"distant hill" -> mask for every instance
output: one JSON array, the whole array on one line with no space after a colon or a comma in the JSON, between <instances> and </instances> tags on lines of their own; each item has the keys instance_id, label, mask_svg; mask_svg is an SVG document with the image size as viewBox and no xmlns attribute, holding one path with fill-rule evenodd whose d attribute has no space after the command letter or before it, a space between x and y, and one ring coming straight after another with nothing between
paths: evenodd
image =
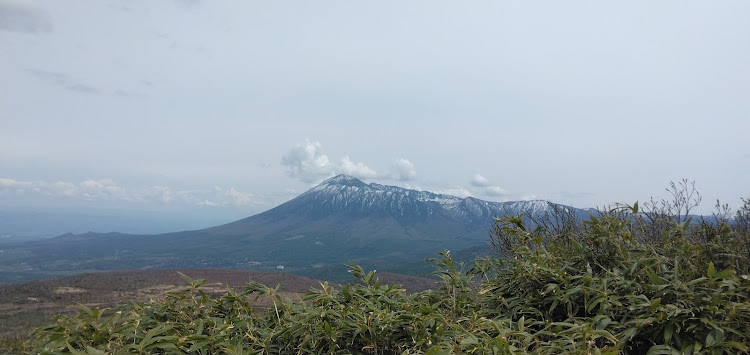
<instances>
[{"instance_id":1,"label":"distant hill","mask_svg":"<svg viewBox=\"0 0 750 355\"><path fill-rule=\"evenodd\" d=\"M489 202L470 197L464 198L373 183L367 184L350 176L340 175L331 178L297 197L268 211L227 224L200 230L152 235L135 235L116 233L67 234L48 240L30 242L4 249L0 282L7 283L92 271L133 269L196 268L231 268L261 270L275 270L336 280L349 262L365 261L365 265L384 271L393 270L406 271L397 266L419 261L445 249L457 251L486 244L494 218L506 214L539 214L549 210L550 204L545 201ZM583 217L593 211L573 209Z\"/></svg>"}]
</instances>

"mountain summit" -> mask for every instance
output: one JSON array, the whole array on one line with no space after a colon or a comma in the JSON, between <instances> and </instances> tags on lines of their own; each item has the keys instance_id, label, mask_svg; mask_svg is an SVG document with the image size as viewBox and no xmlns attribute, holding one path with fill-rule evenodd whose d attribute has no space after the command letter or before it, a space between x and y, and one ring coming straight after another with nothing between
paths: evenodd
<instances>
[{"instance_id":1,"label":"mountain summit","mask_svg":"<svg viewBox=\"0 0 750 355\"><path fill-rule=\"evenodd\" d=\"M356 178L346 175L339 175L326 180L317 186L286 203L264 213L279 216L291 213L314 219L318 219L340 214L350 218L369 217L394 218L403 223L411 223L425 220L431 216L442 213L444 207L461 202L460 198L423 191L411 190L393 186L389 186L373 183L367 184Z\"/></svg>"},{"instance_id":2,"label":"mountain summit","mask_svg":"<svg viewBox=\"0 0 750 355\"><path fill-rule=\"evenodd\" d=\"M458 250L486 245L489 231L495 218L508 214L537 214L548 210L551 206L545 201L490 202L471 197L465 198L367 182L345 175L339 175L328 179L301 195L268 211L227 224L201 230L154 235L98 234L67 235L34 244L24 251L29 257L18 262L30 265L41 272L84 271L142 268L192 268L225 267L248 269L279 269L305 275L325 278L326 265L344 265L352 260L383 270L398 263L419 261L445 249ZM575 210L583 214L589 211Z\"/></svg>"},{"instance_id":3,"label":"mountain summit","mask_svg":"<svg viewBox=\"0 0 750 355\"><path fill-rule=\"evenodd\" d=\"M434 220L453 220L467 225L467 227L488 229L494 218L509 213L514 214L522 212L537 214L549 210L549 204L545 201L522 201L501 203L485 201L473 197L461 198L454 196L373 183L367 184L356 178L346 175L339 175L328 179L294 199L262 214L280 217L290 214L313 219L318 219L341 214L350 218L371 217L392 218L404 224L412 224Z\"/></svg>"},{"instance_id":4,"label":"mountain summit","mask_svg":"<svg viewBox=\"0 0 750 355\"><path fill-rule=\"evenodd\" d=\"M355 177L343 174L339 174L324 181L318 185L318 187L328 185L365 185L365 183Z\"/></svg>"}]
</instances>

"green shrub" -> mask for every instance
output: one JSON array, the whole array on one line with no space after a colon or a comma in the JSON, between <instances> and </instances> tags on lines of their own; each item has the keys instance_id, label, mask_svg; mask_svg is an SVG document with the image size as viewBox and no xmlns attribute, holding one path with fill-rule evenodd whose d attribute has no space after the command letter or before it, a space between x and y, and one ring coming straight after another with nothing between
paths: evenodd
<instances>
[{"instance_id":1,"label":"green shrub","mask_svg":"<svg viewBox=\"0 0 750 355\"><path fill-rule=\"evenodd\" d=\"M284 300L275 289L252 282L239 291L228 288L224 295L213 299L201 290L206 281L185 277L185 289L167 294L164 300L109 310L83 307L77 316L59 316L54 323L36 330L25 347L39 353L103 353L274 354L330 353L421 354L477 353L484 354L541 353L616 354L747 353L750 342L750 287L747 222L750 210L748 199L733 220L717 218L715 223L704 220L693 224L685 211L685 220L668 213L639 212L638 204L610 209L581 223L562 209L545 220L510 215L496 220L491 239L505 257L477 259L469 265L457 264L446 250L432 260L441 288L409 295L398 285L381 285L374 274L352 264L350 271L357 281L338 290L325 283L307 293L301 301Z\"/></svg>"},{"instance_id":2,"label":"green shrub","mask_svg":"<svg viewBox=\"0 0 750 355\"><path fill-rule=\"evenodd\" d=\"M691 227L688 221L680 223L667 221L659 241L641 237L649 231L640 227L636 207L625 207L583 223L585 233L563 234L551 239L538 231L530 231L520 217L506 217L498 221L501 238L512 241L513 258L499 261L500 267L496 278L486 283L482 293L493 318L511 315L511 320L524 319L539 342L532 350L569 351L562 346L567 343L585 344L598 349L613 349L628 353L691 353L701 351L713 353L747 352L750 335L746 325L750 323L749 283L747 274L737 275L737 270L747 269L746 258L733 251L733 246L747 236L735 233L726 224L713 229L716 234L700 243L696 237L698 233L705 233L706 224Z\"/></svg>"}]
</instances>

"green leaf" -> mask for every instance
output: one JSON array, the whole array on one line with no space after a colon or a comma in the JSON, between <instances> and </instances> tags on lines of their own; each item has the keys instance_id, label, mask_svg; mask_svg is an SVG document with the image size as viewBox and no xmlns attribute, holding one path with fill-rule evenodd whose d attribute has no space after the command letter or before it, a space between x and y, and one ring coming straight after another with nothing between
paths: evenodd
<instances>
[{"instance_id":1,"label":"green leaf","mask_svg":"<svg viewBox=\"0 0 750 355\"><path fill-rule=\"evenodd\" d=\"M723 342L723 333L718 329L714 329L707 335L705 343L706 347L711 347L715 345L719 344Z\"/></svg>"},{"instance_id":2,"label":"green leaf","mask_svg":"<svg viewBox=\"0 0 750 355\"><path fill-rule=\"evenodd\" d=\"M667 344L671 343L671 339L675 329L674 324L675 323L669 322L666 326L664 330L664 339L666 344Z\"/></svg>"},{"instance_id":3,"label":"green leaf","mask_svg":"<svg viewBox=\"0 0 750 355\"><path fill-rule=\"evenodd\" d=\"M713 263L714 262L710 262L708 266L708 269L707 274L709 278L713 279L715 274L715 267Z\"/></svg>"},{"instance_id":4,"label":"green leaf","mask_svg":"<svg viewBox=\"0 0 750 355\"><path fill-rule=\"evenodd\" d=\"M591 286L592 278L591 276L587 275L584 278L584 285L585 287L589 287Z\"/></svg>"},{"instance_id":5,"label":"green leaf","mask_svg":"<svg viewBox=\"0 0 750 355\"><path fill-rule=\"evenodd\" d=\"M172 328L171 326L165 326L167 327L160 326L155 328L148 331L145 335L143 339L140 344L141 347L144 348L158 340L158 338L153 338L158 334L160 334Z\"/></svg>"},{"instance_id":6,"label":"green leaf","mask_svg":"<svg viewBox=\"0 0 750 355\"><path fill-rule=\"evenodd\" d=\"M621 333L621 339L624 340L631 340L634 336L638 334L639 331L638 328L632 327L628 329Z\"/></svg>"},{"instance_id":7,"label":"green leaf","mask_svg":"<svg viewBox=\"0 0 750 355\"><path fill-rule=\"evenodd\" d=\"M205 325L205 319L201 319L198 324L198 326L195 333L197 335L201 335L203 332Z\"/></svg>"},{"instance_id":8,"label":"green leaf","mask_svg":"<svg viewBox=\"0 0 750 355\"><path fill-rule=\"evenodd\" d=\"M106 352L92 347L90 346L88 346L86 347L87 351L87 355L106 355Z\"/></svg>"},{"instance_id":9,"label":"green leaf","mask_svg":"<svg viewBox=\"0 0 750 355\"><path fill-rule=\"evenodd\" d=\"M432 347L425 352L425 355L450 355L451 351L444 348L438 345Z\"/></svg>"},{"instance_id":10,"label":"green leaf","mask_svg":"<svg viewBox=\"0 0 750 355\"><path fill-rule=\"evenodd\" d=\"M654 272L650 272L648 275L649 279L653 285L664 285L668 284L668 281L655 274Z\"/></svg>"},{"instance_id":11,"label":"green leaf","mask_svg":"<svg viewBox=\"0 0 750 355\"><path fill-rule=\"evenodd\" d=\"M661 300L660 298L656 298L652 300L650 305L648 308L649 311L652 311L659 307L661 304Z\"/></svg>"},{"instance_id":12,"label":"green leaf","mask_svg":"<svg viewBox=\"0 0 750 355\"><path fill-rule=\"evenodd\" d=\"M475 345L479 344L479 340L474 335L470 334L468 334L468 337L464 338L460 343L460 345L466 346L467 345Z\"/></svg>"},{"instance_id":13,"label":"green leaf","mask_svg":"<svg viewBox=\"0 0 750 355\"><path fill-rule=\"evenodd\" d=\"M90 317L93 317L93 311L88 307L80 303L78 303L79 308L87 315Z\"/></svg>"},{"instance_id":14,"label":"green leaf","mask_svg":"<svg viewBox=\"0 0 750 355\"><path fill-rule=\"evenodd\" d=\"M82 351L76 350L72 345L68 343L67 346L69 352L75 355L86 355L86 353Z\"/></svg>"},{"instance_id":15,"label":"green leaf","mask_svg":"<svg viewBox=\"0 0 750 355\"><path fill-rule=\"evenodd\" d=\"M647 355L651 355L672 354L678 355L681 353L676 349L672 348L671 346L665 345L661 344L663 345L655 345L648 349Z\"/></svg>"},{"instance_id":16,"label":"green leaf","mask_svg":"<svg viewBox=\"0 0 750 355\"><path fill-rule=\"evenodd\" d=\"M724 342L724 345L728 347L734 348L742 352L748 353L748 346L745 344L739 342L733 341L726 341L728 342Z\"/></svg>"},{"instance_id":17,"label":"green leaf","mask_svg":"<svg viewBox=\"0 0 750 355\"><path fill-rule=\"evenodd\" d=\"M714 277L717 279L725 279L730 278L730 277L735 275L735 271L731 269L727 269L725 270L724 270L715 274Z\"/></svg>"}]
</instances>

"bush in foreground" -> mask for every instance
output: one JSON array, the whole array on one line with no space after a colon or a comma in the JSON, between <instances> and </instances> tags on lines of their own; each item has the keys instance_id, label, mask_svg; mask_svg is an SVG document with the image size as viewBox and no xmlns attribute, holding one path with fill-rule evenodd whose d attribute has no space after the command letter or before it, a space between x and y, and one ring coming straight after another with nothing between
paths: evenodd
<instances>
[{"instance_id":1,"label":"bush in foreground","mask_svg":"<svg viewBox=\"0 0 750 355\"><path fill-rule=\"evenodd\" d=\"M185 277L188 286L182 291L167 294L165 300L110 310L90 309L82 305L79 315L58 317L56 322L35 331L25 350L31 352L88 354L111 353L273 354L333 353L422 354L474 353L483 354L538 353L631 353L636 354L747 353L750 342L750 283L747 247L750 237L745 224L750 213L749 199L732 223L718 218L715 223L695 223L640 213L637 206L622 206L591 217L588 222L544 223L519 216L507 216L497 220L491 239L507 257L478 259L466 266L454 263L449 252L441 252L434 262L441 289L408 295L397 285L380 285L373 271L368 273L353 264L350 271L360 282L336 290L324 283L307 293L302 301L285 300L268 287L254 282L237 291L229 288L223 296L211 299L200 289L206 282Z\"/></svg>"}]
</instances>

